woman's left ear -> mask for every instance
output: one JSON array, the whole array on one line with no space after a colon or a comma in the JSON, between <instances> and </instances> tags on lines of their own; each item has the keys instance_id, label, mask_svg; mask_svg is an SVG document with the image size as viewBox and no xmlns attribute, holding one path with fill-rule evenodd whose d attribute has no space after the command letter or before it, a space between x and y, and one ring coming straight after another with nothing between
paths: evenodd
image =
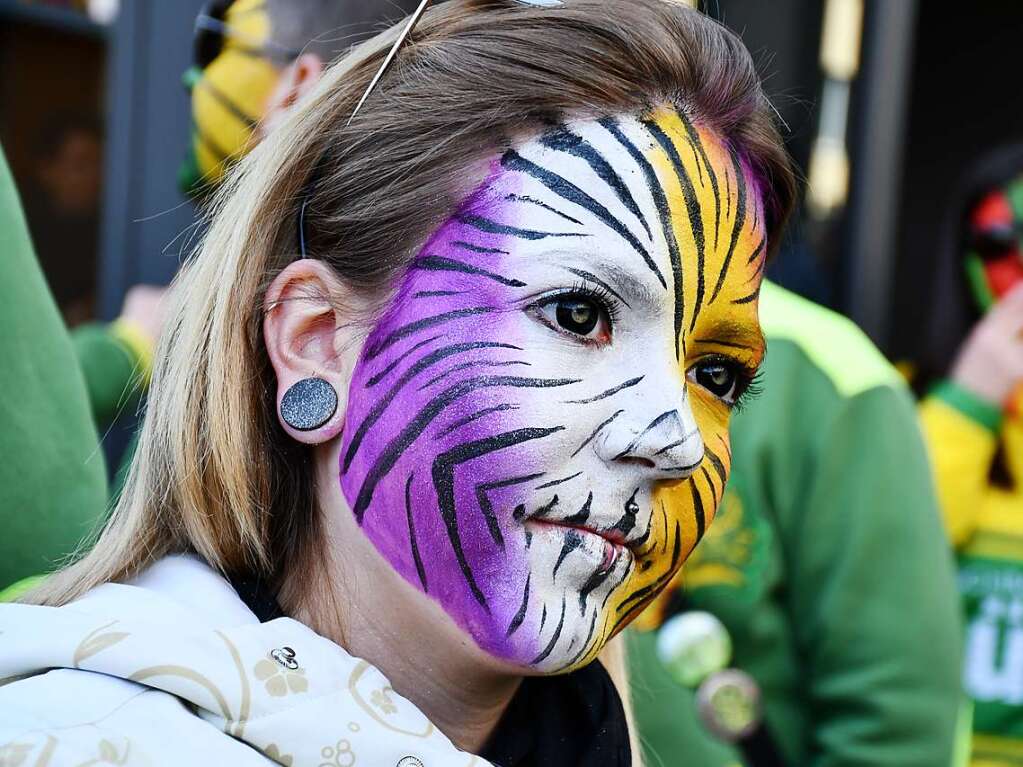
<instances>
[{"instance_id":1,"label":"woman's left ear","mask_svg":"<svg viewBox=\"0 0 1023 767\"><path fill-rule=\"evenodd\" d=\"M322 261L302 259L292 263L277 276L266 293L263 329L265 345L277 379L277 415L282 427L293 439L306 444L321 444L337 437L342 430L349 386L362 345L351 317L341 316L337 307L349 307L358 312L360 301Z\"/></svg>"}]
</instances>

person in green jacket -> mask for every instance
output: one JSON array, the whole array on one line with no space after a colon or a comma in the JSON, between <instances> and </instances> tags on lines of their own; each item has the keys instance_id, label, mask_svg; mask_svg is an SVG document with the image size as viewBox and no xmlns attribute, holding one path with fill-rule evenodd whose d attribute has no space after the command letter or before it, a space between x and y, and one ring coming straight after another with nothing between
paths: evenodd
<instances>
[{"instance_id":1,"label":"person in green jacket","mask_svg":"<svg viewBox=\"0 0 1023 767\"><path fill-rule=\"evenodd\" d=\"M768 344L761 397L733 419L732 442L735 450L731 478L716 518L682 572L683 593L652 607L645 624L654 628L669 616L671 603L716 615L731 637L732 665L748 673L758 685L764 706L764 725L783 764L818 767L943 767L952 764L960 693L961 627L952 562L942 532L929 469L911 395L894 369L851 322L765 281L760 303L761 322ZM633 701L648 764L723 767L748 763L741 750L712 737L700 722L693 691L673 681L657 656L655 631L630 636Z\"/></svg>"},{"instance_id":2,"label":"person in green jacket","mask_svg":"<svg viewBox=\"0 0 1023 767\"><path fill-rule=\"evenodd\" d=\"M29 576L52 570L91 530L99 511L106 507L106 479L104 461L90 414L84 381L75 360L72 344L34 253L14 183L3 154L0 149L0 327L4 327L0 339L0 425L0 517L4 529L0 537L0 590Z\"/></svg>"}]
</instances>

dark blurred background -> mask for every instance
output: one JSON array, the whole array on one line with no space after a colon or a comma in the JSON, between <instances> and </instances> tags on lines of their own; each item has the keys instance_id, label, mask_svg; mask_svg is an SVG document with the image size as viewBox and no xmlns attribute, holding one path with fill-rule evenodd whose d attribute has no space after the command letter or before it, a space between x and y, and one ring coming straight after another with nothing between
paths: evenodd
<instances>
[{"instance_id":1,"label":"dark blurred background","mask_svg":"<svg viewBox=\"0 0 1023 767\"><path fill-rule=\"evenodd\" d=\"M704 0L703 9L740 33L756 57L788 134L789 145L810 188L783 253L769 272L781 283L851 315L892 358L912 357L934 311L935 273L946 210L965 165L988 148L1023 135L1017 80L1018 41L1023 39L1023 4L1014 0L975 0L967 5L894 0ZM176 173L188 141L189 107L181 76L189 64L193 21L202 0L67 0L63 2L0 0L0 136L22 193L41 259L69 324L116 316L127 288L138 283L165 283L171 278L190 241L193 211L176 190Z\"/></svg>"}]
</instances>

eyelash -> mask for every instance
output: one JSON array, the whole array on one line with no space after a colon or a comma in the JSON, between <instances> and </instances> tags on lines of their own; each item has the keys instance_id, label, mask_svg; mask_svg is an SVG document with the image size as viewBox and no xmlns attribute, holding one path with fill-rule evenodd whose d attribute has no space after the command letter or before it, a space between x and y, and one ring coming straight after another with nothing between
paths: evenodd
<instances>
[{"instance_id":1,"label":"eyelash","mask_svg":"<svg viewBox=\"0 0 1023 767\"><path fill-rule=\"evenodd\" d=\"M576 282L570 288L557 291L546 295L531 304L531 308L538 308L546 306L559 299L571 296L578 296L586 298L594 302L601 309L606 312L610 326L610 330L613 338L614 329L621 314L621 308L617 299L607 289L584 282ZM594 342L574 337L580 343L589 344ZM555 327L553 329L565 335L569 334Z\"/></svg>"},{"instance_id":2,"label":"eyelash","mask_svg":"<svg viewBox=\"0 0 1023 767\"><path fill-rule=\"evenodd\" d=\"M763 393L763 373L761 369L751 375L748 369L741 367L740 372L741 379L743 383L740 391L733 406L733 412L740 412Z\"/></svg>"}]
</instances>

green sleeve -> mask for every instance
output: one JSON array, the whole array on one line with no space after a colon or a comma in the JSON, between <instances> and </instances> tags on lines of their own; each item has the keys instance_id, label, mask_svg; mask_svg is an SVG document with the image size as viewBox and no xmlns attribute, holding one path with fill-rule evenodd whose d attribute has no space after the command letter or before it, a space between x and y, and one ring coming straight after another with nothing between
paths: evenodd
<instances>
[{"instance_id":1,"label":"green sleeve","mask_svg":"<svg viewBox=\"0 0 1023 767\"><path fill-rule=\"evenodd\" d=\"M0 516L3 532L0 536L0 586L53 569L61 557L71 552L106 509L106 483L103 457L90 413L84 384L68 335L33 252L19 202L6 162L0 151L0 327L4 327L0 339L0 424Z\"/></svg>"},{"instance_id":2,"label":"green sleeve","mask_svg":"<svg viewBox=\"0 0 1023 767\"><path fill-rule=\"evenodd\" d=\"M883 385L848 398L832 417L821 423L810 471L804 474L803 502L789 509L786 555L790 563L788 605L797 646L804 663L808 737L806 764L818 767L858 766L939 767L951 764L957 711L960 703L960 619L952 559L944 541L924 448L907 391ZM776 483L792 482L796 477L776 476Z\"/></svg>"},{"instance_id":3,"label":"green sleeve","mask_svg":"<svg viewBox=\"0 0 1023 767\"><path fill-rule=\"evenodd\" d=\"M130 350L111 332L111 325L95 323L77 327L71 334L76 356L84 376L92 413L98 428L103 429L110 425L120 414L137 406L141 389L137 384L137 362Z\"/></svg>"}]
</instances>

